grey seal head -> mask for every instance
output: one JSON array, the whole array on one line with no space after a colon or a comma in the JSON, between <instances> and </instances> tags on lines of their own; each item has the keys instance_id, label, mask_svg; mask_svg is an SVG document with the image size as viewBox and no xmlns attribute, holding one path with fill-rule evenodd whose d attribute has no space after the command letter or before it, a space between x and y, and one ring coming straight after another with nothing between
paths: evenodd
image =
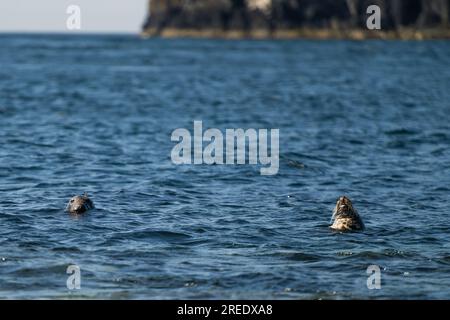
<instances>
[{"instance_id":1,"label":"grey seal head","mask_svg":"<svg viewBox=\"0 0 450 320\"><path fill-rule=\"evenodd\" d=\"M330 227L337 231L359 231L364 230L365 226L360 216L357 211L353 206L351 200L345 196L341 196L337 201L336 205L333 211L332 219L333 223Z\"/></svg>"},{"instance_id":2,"label":"grey seal head","mask_svg":"<svg viewBox=\"0 0 450 320\"><path fill-rule=\"evenodd\" d=\"M66 209L69 213L74 214L81 214L95 208L95 207L92 200L88 197L87 193L83 193L85 194L81 196L75 196L71 198L68 204Z\"/></svg>"}]
</instances>

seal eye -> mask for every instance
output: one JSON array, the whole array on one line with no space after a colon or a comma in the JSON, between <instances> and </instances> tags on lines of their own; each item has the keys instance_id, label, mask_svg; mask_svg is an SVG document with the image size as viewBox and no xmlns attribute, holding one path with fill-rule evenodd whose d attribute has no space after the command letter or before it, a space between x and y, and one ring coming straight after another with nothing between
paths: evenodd
<instances>
[{"instance_id":1,"label":"seal eye","mask_svg":"<svg viewBox=\"0 0 450 320\"><path fill-rule=\"evenodd\" d=\"M73 203L74 201L74 199L72 199L71 198L70 203Z\"/></svg>"}]
</instances>

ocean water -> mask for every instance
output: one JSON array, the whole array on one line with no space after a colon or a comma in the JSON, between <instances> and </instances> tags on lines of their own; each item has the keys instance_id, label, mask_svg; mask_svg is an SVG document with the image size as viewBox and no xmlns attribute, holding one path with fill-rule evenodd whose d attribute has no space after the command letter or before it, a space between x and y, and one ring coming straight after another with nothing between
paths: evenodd
<instances>
[{"instance_id":1,"label":"ocean water","mask_svg":"<svg viewBox=\"0 0 450 320\"><path fill-rule=\"evenodd\" d=\"M399 41L250 41L141 39L131 36L0 35L0 298L117 299L391 299L450 299L450 41L403 42ZM192 132L194 119L203 121L204 128L280 129L280 162L278 175L261 176L258 165L173 165L169 154L176 143L170 139L173 130L184 127ZM351 198L367 226L365 232L343 234L331 231L328 226L335 201L343 193ZM63 211L71 196L88 191L97 209L77 218ZM67 289L67 266L76 264L81 270L81 290ZM381 289L369 290L367 267L375 264L381 269Z\"/></svg>"}]
</instances>

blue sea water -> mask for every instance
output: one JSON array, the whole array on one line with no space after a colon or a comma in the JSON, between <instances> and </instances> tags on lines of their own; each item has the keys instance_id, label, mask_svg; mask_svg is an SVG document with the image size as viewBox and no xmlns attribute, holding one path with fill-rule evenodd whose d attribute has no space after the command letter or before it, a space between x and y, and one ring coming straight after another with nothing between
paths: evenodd
<instances>
[{"instance_id":1,"label":"blue sea water","mask_svg":"<svg viewBox=\"0 0 450 320\"><path fill-rule=\"evenodd\" d=\"M132 36L15 35L0 35L0 298L203 299L345 299L398 298L450 299L450 41L403 42L399 41L252 41L140 39ZM205 128L280 129L280 167L278 175L262 176L256 165L174 165L169 155L175 144L169 139L174 128L193 129L193 120L202 120ZM335 200L343 193L351 198L367 226L364 233L336 233L328 228ZM88 191L98 208L83 216L72 217L63 210L71 196ZM66 268L75 263L81 270L81 290L68 290ZM381 270L381 290L367 289L367 266L378 265Z\"/></svg>"}]
</instances>

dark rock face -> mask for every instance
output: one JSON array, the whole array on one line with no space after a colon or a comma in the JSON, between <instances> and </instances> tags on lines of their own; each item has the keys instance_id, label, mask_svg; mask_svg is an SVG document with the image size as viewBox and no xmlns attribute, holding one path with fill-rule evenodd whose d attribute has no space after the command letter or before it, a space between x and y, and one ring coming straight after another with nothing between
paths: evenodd
<instances>
[{"instance_id":1,"label":"dark rock face","mask_svg":"<svg viewBox=\"0 0 450 320\"><path fill-rule=\"evenodd\" d=\"M150 13L144 25L144 30L153 29L159 34L165 28L198 30L213 29L226 31L231 30L247 30L264 29L268 30L304 28L333 29L365 28L367 16L366 11L368 6L374 4L380 6L382 15L382 28L386 30L394 30L402 27L423 28L431 28L436 27L447 28L450 14L450 0L307 0L150 0Z\"/></svg>"}]
</instances>

